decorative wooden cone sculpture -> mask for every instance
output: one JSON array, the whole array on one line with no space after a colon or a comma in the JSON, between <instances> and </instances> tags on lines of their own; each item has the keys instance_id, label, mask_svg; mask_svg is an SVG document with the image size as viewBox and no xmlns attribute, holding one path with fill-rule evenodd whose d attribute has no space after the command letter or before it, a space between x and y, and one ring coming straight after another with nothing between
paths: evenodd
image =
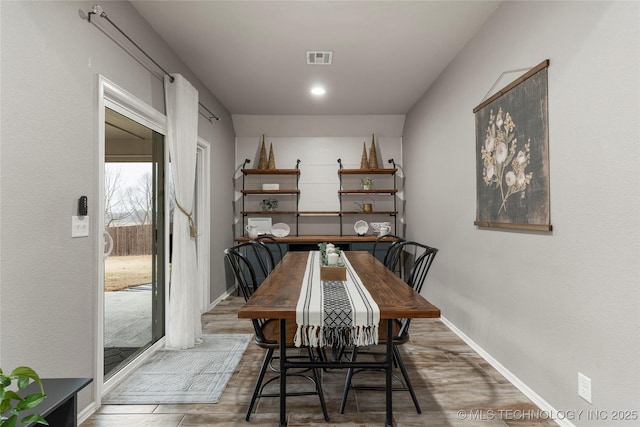
<instances>
[{"instance_id":1,"label":"decorative wooden cone sculpture","mask_svg":"<svg viewBox=\"0 0 640 427\"><path fill-rule=\"evenodd\" d=\"M366 145L366 143L363 143L363 148L361 162L360 168L363 169L368 169L369 167L369 162L367 158Z\"/></svg>"},{"instance_id":2,"label":"decorative wooden cone sculpture","mask_svg":"<svg viewBox=\"0 0 640 427\"><path fill-rule=\"evenodd\" d=\"M267 161L265 144L264 139L264 134L262 138L262 143L261 147L259 160L258 165L258 169L266 169L267 167Z\"/></svg>"},{"instance_id":3,"label":"decorative wooden cone sculpture","mask_svg":"<svg viewBox=\"0 0 640 427\"><path fill-rule=\"evenodd\" d=\"M267 169L276 169L275 161L272 144L270 144L269 156Z\"/></svg>"},{"instance_id":4,"label":"decorative wooden cone sculpture","mask_svg":"<svg viewBox=\"0 0 640 427\"><path fill-rule=\"evenodd\" d=\"M372 136L372 140L370 152L369 157L369 168L372 169L378 169L377 155L375 145L375 141L373 133Z\"/></svg>"}]
</instances>

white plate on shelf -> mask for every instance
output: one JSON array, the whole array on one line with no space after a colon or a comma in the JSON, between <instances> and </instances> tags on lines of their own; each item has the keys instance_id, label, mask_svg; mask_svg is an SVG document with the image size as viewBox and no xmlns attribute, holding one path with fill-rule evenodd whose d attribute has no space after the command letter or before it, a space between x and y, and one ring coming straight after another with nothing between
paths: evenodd
<instances>
[{"instance_id":1,"label":"white plate on shelf","mask_svg":"<svg viewBox=\"0 0 640 427\"><path fill-rule=\"evenodd\" d=\"M275 237L284 237L288 236L290 232L290 228L287 224L283 223L275 223L271 228L271 234Z\"/></svg>"},{"instance_id":2,"label":"white plate on shelf","mask_svg":"<svg viewBox=\"0 0 640 427\"><path fill-rule=\"evenodd\" d=\"M354 224L354 229L357 235L362 236L364 236L367 232L369 228L367 221L359 220Z\"/></svg>"}]
</instances>

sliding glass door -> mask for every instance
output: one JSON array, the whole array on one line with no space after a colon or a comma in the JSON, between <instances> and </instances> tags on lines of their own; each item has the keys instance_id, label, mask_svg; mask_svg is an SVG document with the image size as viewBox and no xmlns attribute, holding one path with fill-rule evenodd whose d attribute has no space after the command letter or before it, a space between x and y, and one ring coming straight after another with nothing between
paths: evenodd
<instances>
[{"instance_id":1,"label":"sliding glass door","mask_svg":"<svg viewBox=\"0 0 640 427\"><path fill-rule=\"evenodd\" d=\"M164 149L164 137L159 133L116 111L105 107L104 206L104 224L108 247L104 261L104 380L108 379L164 335L165 232Z\"/></svg>"}]
</instances>

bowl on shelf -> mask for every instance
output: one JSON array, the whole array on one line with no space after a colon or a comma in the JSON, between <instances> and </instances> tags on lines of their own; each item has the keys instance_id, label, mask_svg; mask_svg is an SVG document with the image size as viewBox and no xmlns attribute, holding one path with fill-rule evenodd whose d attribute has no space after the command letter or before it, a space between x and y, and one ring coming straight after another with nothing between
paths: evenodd
<instances>
[{"instance_id":1,"label":"bowl on shelf","mask_svg":"<svg viewBox=\"0 0 640 427\"><path fill-rule=\"evenodd\" d=\"M283 223L275 223L271 228L271 234L275 237L284 237L288 236L290 232L290 228L287 224Z\"/></svg>"},{"instance_id":2,"label":"bowl on shelf","mask_svg":"<svg viewBox=\"0 0 640 427\"><path fill-rule=\"evenodd\" d=\"M362 236L364 236L367 232L369 228L369 226L367 222L362 220L358 220L354 225L354 229L357 235Z\"/></svg>"}]
</instances>

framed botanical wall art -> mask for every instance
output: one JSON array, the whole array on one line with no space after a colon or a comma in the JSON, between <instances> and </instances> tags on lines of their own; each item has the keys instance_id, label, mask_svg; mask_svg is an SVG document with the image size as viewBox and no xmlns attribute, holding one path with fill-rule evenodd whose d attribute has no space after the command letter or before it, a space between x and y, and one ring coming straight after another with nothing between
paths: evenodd
<instances>
[{"instance_id":1,"label":"framed botanical wall art","mask_svg":"<svg viewBox=\"0 0 640 427\"><path fill-rule=\"evenodd\" d=\"M548 95L547 72L549 61L545 60L475 108L476 160L477 206L475 226L548 231L552 229L550 222L549 159L548 140Z\"/></svg>"}]
</instances>

